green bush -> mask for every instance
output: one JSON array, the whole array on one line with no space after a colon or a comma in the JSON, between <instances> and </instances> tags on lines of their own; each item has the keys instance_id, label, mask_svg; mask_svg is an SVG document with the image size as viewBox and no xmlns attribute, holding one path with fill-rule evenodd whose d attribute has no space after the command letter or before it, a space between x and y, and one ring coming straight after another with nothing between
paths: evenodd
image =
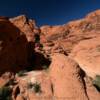
<instances>
[{"instance_id":1,"label":"green bush","mask_svg":"<svg viewBox=\"0 0 100 100\"><path fill-rule=\"evenodd\" d=\"M12 100L11 97L11 89L9 87L3 86L5 87L1 87L0 90L0 100Z\"/></svg>"},{"instance_id":2,"label":"green bush","mask_svg":"<svg viewBox=\"0 0 100 100\"><path fill-rule=\"evenodd\" d=\"M33 83L29 82L27 86L28 89L32 89L33 87Z\"/></svg>"},{"instance_id":3,"label":"green bush","mask_svg":"<svg viewBox=\"0 0 100 100\"><path fill-rule=\"evenodd\" d=\"M23 71L20 71L16 74L20 77L27 75L24 73L28 72L25 70L21 70Z\"/></svg>"},{"instance_id":4,"label":"green bush","mask_svg":"<svg viewBox=\"0 0 100 100\"><path fill-rule=\"evenodd\" d=\"M48 68L48 65L44 65L41 67L45 70L49 69Z\"/></svg>"},{"instance_id":5,"label":"green bush","mask_svg":"<svg viewBox=\"0 0 100 100\"><path fill-rule=\"evenodd\" d=\"M30 83L32 82L28 83L28 89L34 90L35 93L40 93L41 92L41 88L40 83L36 82L37 83Z\"/></svg>"},{"instance_id":6,"label":"green bush","mask_svg":"<svg viewBox=\"0 0 100 100\"><path fill-rule=\"evenodd\" d=\"M35 93L37 93L41 92L41 88L39 83L35 83L33 84Z\"/></svg>"},{"instance_id":7,"label":"green bush","mask_svg":"<svg viewBox=\"0 0 100 100\"><path fill-rule=\"evenodd\" d=\"M96 75L95 79L93 80L93 84L100 92L100 75Z\"/></svg>"}]
</instances>

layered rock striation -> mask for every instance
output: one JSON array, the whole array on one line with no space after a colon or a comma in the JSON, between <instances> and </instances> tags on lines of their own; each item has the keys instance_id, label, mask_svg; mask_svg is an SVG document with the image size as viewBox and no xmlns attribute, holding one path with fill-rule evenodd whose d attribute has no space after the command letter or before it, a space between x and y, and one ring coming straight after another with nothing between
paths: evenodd
<instances>
[{"instance_id":1,"label":"layered rock striation","mask_svg":"<svg viewBox=\"0 0 100 100\"><path fill-rule=\"evenodd\" d=\"M100 100L100 89L94 86L94 80L97 75L100 76L100 20L100 9L89 14L82 19L73 21L63 25L51 26L47 25L39 27L36 26L35 20L29 19L24 15L19 16L12 18L4 17L0 17L0 100L8 100L9 97L12 100ZM98 86L100 86L99 81L100 83L99 77L97 81Z\"/></svg>"}]
</instances>

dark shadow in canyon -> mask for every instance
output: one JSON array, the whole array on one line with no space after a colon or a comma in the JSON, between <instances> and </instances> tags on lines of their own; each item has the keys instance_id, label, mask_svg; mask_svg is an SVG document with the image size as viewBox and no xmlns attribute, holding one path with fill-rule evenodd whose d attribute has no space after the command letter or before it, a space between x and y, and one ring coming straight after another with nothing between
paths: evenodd
<instances>
[{"instance_id":1,"label":"dark shadow in canyon","mask_svg":"<svg viewBox=\"0 0 100 100\"><path fill-rule=\"evenodd\" d=\"M0 47L3 49L0 49L0 73L3 73L9 71L15 72L24 68L27 64L27 60L26 56L27 50L26 44L27 46L27 40L25 35L23 35L25 34L21 35L22 32L12 23L7 19L5 18L1 18L0 23L0 40L1 42Z\"/></svg>"},{"instance_id":2,"label":"dark shadow in canyon","mask_svg":"<svg viewBox=\"0 0 100 100\"><path fill-rule=\"evenodd\" d=\"M1 46L4 46L2 51L0 51L1 52L0 55L0 74L4 73L5 72L10 71L15 73L20 71L23 70L29 70L27 71L36 70L42 70L44 65L46 65L48 67L50 63L50 60L45 58L43 54L39 53L36 53L34 50L35 46L34 48L35 43L33 42L28 42L26 37L25 33L21 34L22 33L20 29L15 26L14 24L7 20L2 20L4 21L0 21L0 41L3 41L3 44L1 45L0 43L0 47ZM38 35L35 37L38 42L40 41L39 35Z\"/></svg>"},{"instance_id":3,"label":"dark shadow in canyon","mask_svg":"<svg viewBox=\"0 0 100 100\"><path fill-rule=\"evenodd\" d=\"M27 67L27 70L30 70L28 71L33 70L43 70L45 65L46 69L47 67L48 69L51 62L49 59L44 57L44 55L38 52L35 52L33 48L34 48L34 43L30 42L28 44L28 53L29 57L28 55L28 61L30 65L31 66Z\"/></svg>"}]
</instances>

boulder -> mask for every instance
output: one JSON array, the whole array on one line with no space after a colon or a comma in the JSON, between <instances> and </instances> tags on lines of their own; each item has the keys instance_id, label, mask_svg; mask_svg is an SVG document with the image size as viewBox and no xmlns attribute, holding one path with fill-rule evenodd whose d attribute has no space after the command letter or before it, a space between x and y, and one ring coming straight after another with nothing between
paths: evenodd
<instances>
[{"instance_id":1,"label":"boulder","mask_svg":"<svg viewBox=\"0 0 100 100\"><path fill-rule=\"evenodd\" d=\"M88 100L88 98L87 94L85 90L84 82L82 78L83 78L83 75L80 74L83 74L82 70L80 68L77 63L68 57L62 54L54 54L52 58L52 62L50 66L50 73L53 89L54 96L54 100L70 100L68 99L73 100Z\"/></svg>"}]
</instances>

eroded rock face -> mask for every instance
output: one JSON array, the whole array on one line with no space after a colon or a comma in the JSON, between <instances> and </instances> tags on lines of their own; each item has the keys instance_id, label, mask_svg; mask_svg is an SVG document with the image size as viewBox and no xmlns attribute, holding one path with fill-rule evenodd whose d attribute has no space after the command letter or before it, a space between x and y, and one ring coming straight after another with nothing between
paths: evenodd
<instances>
[{"instance_id":1,"label":"eroded rock face","mask_svg":"<svg viewBox=\"0 0 100 100\"><path fill-rule=\"evenodd\" d=\"M81 70L77 64L78 63L76 63L68 57L64 56L66 55L60 54L55 54L53 57L52 62L50 68L50 74L53 86L54 92L54 100L57 100L55 99L60 100L58 99L63 100L68 100L66 99L75 100L88 100L88 98L85 90L85 86L84 86L82 78L84 78L80 75L81 71Z\"/></svg>"},{"instance_id":2,"label":"eroded rock face","mask_svg":"<svg viewBox=\"0 0 100 100\"><path fill-rule=\"evenodd\" d=\"M0 89L5 86L10 88L12 90L10 96L11 96L13 100L49 100L99 100L100 98L100 92L93 86L92 79L88 78L90 77L94 78L95 75L100 75L100 66L99 68L100 62L100 42L100 10L95 11L89 14L84 18L79 20L69 22L69 23L62 25L52 26L46 25L48 26L41 26L39 29L36 25L34 20L29 19L25 16L23 15L13 18L0 17L0 76ZM10 71L15 72L28 68L26 67L31 68L30 72L21 73L22 76L17 76ZM41 90L34 90L34 82L36 87ZM50 64L51 61L51 64L49 68L48 65ZM43 71L43 67L45 67L44 69ZM36 83L38 82L39 84Z\"/></svg>"},{"instance_id":3,"label":"eroded rock face","mask_svg":"<svg viewBox=\"0 0 100 100\"><path fill-rule=\"evenodd\" d=\"M12 23L23 32L22 35L23 33L26 37L28 42L35 42L35 37L34 39L35 35L35 34L39 34L40 33L38 28L35 23L35 20L28 19L25 15L22 15L14 18L10 18L9 21Z\"/></svg>"},{"instance_id":4,"label":"eroded rock face","mask_svg":"<svg viewBox=\"0 0 100 100\"><path fill-rule=\"evenodd\" d=\"M91 39L83 41L82 41L78 44L77 44L71 53L72 58L75 59L75 60L87 74L87 75L91 77L95 77L95 76L100 74L100 65L99 67L100 63L100 44L99 40L100 42L100 37Z\"/></svg>"},{"instance_id":5,"label":"eroded rock face","mask_svg":"<svg viewBox=\"0 0 100 100\"><path fill-rule=\"evenodd\" d=\"M78 20L72 21L67 24L66 24L59 26L43 26L39 29L41 29L41 33L40 35L41 39L41 43L43 43L43 46L46 47L46 49L44 47L45 52L51 54L56 52L60 53L64 53L69 54L75 45L81 41L90 39L100 36L100 14L100 10L97 11L96 11L87 15L85 18ZM55 50L56 45L58 45L57 50ZM51 47L51 49L47 49L48 48L47 47ZM62 51L60 50L62 47ZM63 51L65 52L62 52Z\"/></svg>"}]
</instances>

